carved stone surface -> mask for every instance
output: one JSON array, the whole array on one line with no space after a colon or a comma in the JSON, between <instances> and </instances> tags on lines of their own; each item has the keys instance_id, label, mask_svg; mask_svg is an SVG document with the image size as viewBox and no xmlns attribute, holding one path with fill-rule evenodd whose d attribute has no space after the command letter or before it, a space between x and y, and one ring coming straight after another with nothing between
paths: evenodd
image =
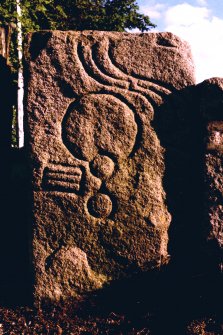
<instances>
[{"instance_id":1,"label":"carved stone surface","mask_svg":"<svg viewBox=\"0 0 223 335\"><path fill-rule=\"evenodd\" d=\"M48 299L56 300L85 293L102 287L104 283L128 275L159 266L168 259L167 245L168 241L167 233L171 218L165 203L165 193L162 182L164 171L164 151L151 124L155 110L171 92L194 83L193 66L189 46L171 33L135 34L87 31L89 32L46 32L30 34L26 51L27 67L27 125L29 132L27 139L31 159L33 180L33 258L35 278L35 295L37 300Z\"/></svg>"}]
</instances>

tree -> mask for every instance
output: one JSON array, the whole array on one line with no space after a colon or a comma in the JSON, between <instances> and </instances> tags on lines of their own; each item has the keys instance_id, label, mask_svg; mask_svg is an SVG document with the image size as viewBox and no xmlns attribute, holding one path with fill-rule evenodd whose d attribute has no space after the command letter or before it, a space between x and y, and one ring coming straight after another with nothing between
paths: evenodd
<instances>
[{"instance_id":1,"label":"tree","mask_svg":"<svg viewBox=\"0 0 223 335\"><path fill-rule=\"evenodd\" d=\"M23 125L24 111L24 106L23 102L24 94L24 86L23 65L23 47L22 26L22 12L21 7L20 0L16 0L17 23L17 48L18 54L17 52L18 60L18 77L17 98L17 114L18 142L18 147L21 148L24 146L24 129Z\"/></svg>"},{"instance_id":2,"label":"tree","mask_svg":"<svg viewBox=\"0 0 223 335\"><path fill-rule=\"evenodd\" d=\"M147 31L155 26L146 15L139 13L139 8L135 0L130 0L34 0L30 1L26 0L20 0L22 11L22 20L23 32L44 29L59 29L66 30L70 29L77 30L102 30L125 31L126 28L130 29L137 28L141 31ZM17 19L16 0L1 0L0 13L0 23L3 24L16 23Z\"/></svg>"},{"instance_id":3,"label":"tree","mask_svg":"<svg viewBox=\"0 0 223 335\"><path fill-rule=\"evenodd\" d=\"M139 8L135 0L75 0L77 1L69 0L55 0L56 5L61 5L63 9L66 18L64 21L60 21L58 27L59 29L94 30L123 31L127 28L131 29L138 28L142 31L146 31L155 26L150 20L148 16L139 13Z\"/></svg>"}]
</instances>

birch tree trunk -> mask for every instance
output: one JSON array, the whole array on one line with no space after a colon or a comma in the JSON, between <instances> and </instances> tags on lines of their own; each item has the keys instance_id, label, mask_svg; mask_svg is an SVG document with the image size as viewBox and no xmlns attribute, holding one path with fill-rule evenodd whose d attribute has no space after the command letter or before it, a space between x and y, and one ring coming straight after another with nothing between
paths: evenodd
<instances>
[{"instance_id":1,"label":"birch tree trunk","mask_svg":"<svg viewBox=\"0 0 223 335\"><path fill-rule=\"evenodd\" d=\"M17 32L18 54L18 82L17 103L17 116L18 138L18 147L21 148L24 146L24 128L23 124L24 114L23 102L24 94L24 87L23 66L23 47L22 43L23 39L22 34L22 25L21 20L22 14L21 9L20 0L16 0L17 10Z\"/></svg>"},{"instance_id":2,"label":"birch tree trunk","mask_svg":"<svg viewBox=\"0 0 223 335\"><path fill-rule=\"evenodd\" d=\"M5 59L6 57L6 28L4 27L0 27L0 55L4 57Z\"/></svg>"}]
</instances>

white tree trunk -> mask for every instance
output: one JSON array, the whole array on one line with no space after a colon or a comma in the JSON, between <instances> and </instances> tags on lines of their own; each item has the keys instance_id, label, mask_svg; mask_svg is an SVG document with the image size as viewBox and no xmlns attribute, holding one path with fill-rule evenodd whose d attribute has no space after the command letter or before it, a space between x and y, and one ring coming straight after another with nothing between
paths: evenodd
<instances>
[{"instance_id":1,"label":"white tree trunk","mask_svg":"<svg viewBox=\"0 0 223 335\"><path fill-rule=\"evenodd\" d=\"M0 55L4 57L5 59L7 56L7 46L6 46L7 44L6 39L7 41L6 34L6 28L4 27L0 27Z\"/></svg>"},{"instance_id":2,"label":"white tree trunk","mask_svg":"<svg viewBox=\"0 0 223 335\"><path fill-rule=\"evenodd\" d=\"M24 146L24 128L23 124L24 114L23 102L24 94L24 87L23 66L23 50L22 39L23 41L22 32L22 25L21 20L22 14L21 9L20 0L16 0L17 10L17 32L18 54L18 82L17 103L17 116L18 138L18 147L21 148Z\"/></svg>"}]
</instances>

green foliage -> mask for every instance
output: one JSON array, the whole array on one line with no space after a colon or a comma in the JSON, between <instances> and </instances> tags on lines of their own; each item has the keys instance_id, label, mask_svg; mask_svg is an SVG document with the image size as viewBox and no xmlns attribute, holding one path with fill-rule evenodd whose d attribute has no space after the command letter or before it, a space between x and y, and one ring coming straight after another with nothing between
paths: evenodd
<instances>
[{"instance_id":1,"label":"green foliage","mask_svg":"<svg viewBox=\"0 0 223 335\"><path fill-rule=\"evenodd\" d=\"M3 0L1 1L0 10L0 23L4 25L10 23L16 22L16 1L8 0Z\"/></svg>"},{"instance_id":2,"label":"green foliage","mask_svg":"<svg viewBox=\"0 0 223 335\"><path fill-rule=\"evenodd\" d=\"M123 31L127 28L131 29L138 28L142 31L146 31L155 26L150 20L148 16L139 13L139 8L135 0L130 0L34 0L30 1L26 0L21 0L23 32L44 29L56 29L69 30L67 29L80 30L90 29L97 30L104 30ZM16 0L1 0L0 13L0 23L5 24L12 23L16 23L17 14L16 13Z\"/></svg>"},{"instance_id":3,"label":"green foliage","mask_svg":"<svg viewBox=\"0 0 223 335\"><path fill-rule=\"evenodd\" d=\"M20 0L22 11L22 17L21 19L24 33L35 30L46 29L57 29L57 21L63 19L64 14L61 10L60 6L55 7L55 0L34 0L30 1L24 0ZM17 20L16 4L16 0L1 0L0 13L0 24L16 24Z\"/></svg>"},{"instance_id":4,"label":"green foliage","mask_svg":"<svg viewBox=\"0 0 223 335\"><path fill-rule=\"evenodd\" d=\"M58 29L94 30L123 31L127 28L131 29L138 28L142 31L146 31L155 26L150 20L148 16L138 13L139 8L135 1L131 0L55 0L56 5L60 4L66 17L64 21L60 21L58 25Z\"/></svg>"}]
</instances>

